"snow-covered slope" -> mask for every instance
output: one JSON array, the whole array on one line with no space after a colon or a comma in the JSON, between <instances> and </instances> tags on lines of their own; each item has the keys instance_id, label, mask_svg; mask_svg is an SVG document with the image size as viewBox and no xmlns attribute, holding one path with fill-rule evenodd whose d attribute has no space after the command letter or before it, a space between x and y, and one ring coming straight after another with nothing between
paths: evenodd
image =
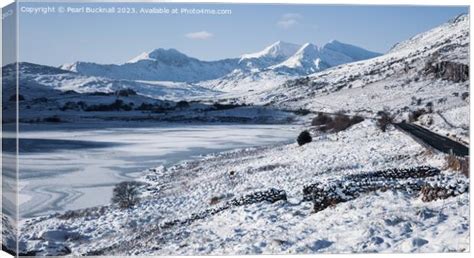
<instances>
[{"instance_id":1,"label":"snow-covered slope","mask_svg":"<svg viewBox=\"0 0 474 258\"><path fill-rule=\"evenodd\" d=\"M275 87L282 84L290 79L299 77L296 75L291 75L279 73L272 70L258 70L254 71L242 70L235 70L234 72L214 80L205 81L197 83L199 86L210 89L228 93L229 94L221 94L220 97L225 99L228 95L232 98L240 96L247 96L256 92L264 91L268 92Z\"/></svg>"},{"instance_id":2,"label":"snow-covered slope","mask_svg":"<svg viewBox=\"0 0 474 258\"><path fill-rule=\"evenodd\" d=\"M287 123L294 122L299 117L293 113L260 106L250 106L234 104L220 104L213 100L203 104L199 96L213 94L210 90L202 88L202 92L197 92L198 87L183 83L171 82L148 82L144 83L86 76L56 68L28 63L19 63L19 95L16 94L16 64L11 64L3 67L2 71L3 79L3 92L2 99L4 110L13 112L4 112L3 122L12 124L16 119L14 111L18 102L20 113L19 121L23 123L64 122L74 122L103 120L148 121L187 122L199 122L256 123L260 124L273 123ZM162 97L152 98L134 90L156 94Z\"/></svg>"},{"instance_id":3,"label":"snow-covered slope","mask_svg":"<svg viewBox=\"0 0 474 258\"><path fill-rule=\"evenodd\" d=\"M52 117L56 117L64 122L77 121L86 117L98 118L118 116L123 111L130 111L128 117L139 117L141 110L133 111L143 104L152 105L166 105L173 106L175 102L156 99L127 91L136 84L126 82L122 83L101 78L87 77L56 68L28 63L19 63L19 79L18 98L16 94L16 63L2 67L3 83L3 91L2 100L4 110L15 110L17 97L20 113L19 122L43 122ZM100 112L99 105L109 105L113 103L117 103L115 112ZM10 116L2 119L7 122L16 121L15 112L5 112ZM130 106L129 110L122 109L125 105ZM116 100L120 100L122 104L118 104ZM118 93L124 90L119 97Z\"/></svg>"},{"instance_id":4,"label":"snow-covered slope","mask_svg":"<svg viewBox=\"0 0 474 258\"><path fill-rule=\"evenodd\" d=\"M418 34L409 39L398 43L393 46L389 53L395 53L401 51L409 51L413 52L418 49L420 49L440 46L442 44L451 43L451 41L455 42L461 39L466 40L465 37L468 36L469 30L469 24L470 14L462 14L441 25L426 32Z\"/></svg>"},{"instance_id":5,"label":"snow-covered slope","mask_svg":"<svg viewBox=\"0 0 474 258\"><path fill-rule=\"evenodd\" d=\"M20 63L20 75L23 80L33 81L37 84L61 91L67 91L71 90L80 93L85 93L100 92L109 93L124 89L132 89L142 95L159 99L179 100L191 98L198 96L216 94L216 92L205 88L184 83L132 81L128 80L112 79L96 76L89 76L48 66L40 65L29 63Z\"/></svg>"}]
</instances>

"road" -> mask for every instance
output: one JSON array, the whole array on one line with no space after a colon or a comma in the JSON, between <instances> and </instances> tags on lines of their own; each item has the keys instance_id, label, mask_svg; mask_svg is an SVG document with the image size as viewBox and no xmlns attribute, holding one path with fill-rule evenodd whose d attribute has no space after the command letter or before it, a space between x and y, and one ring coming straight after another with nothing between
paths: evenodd
<instances>
[{"instance_id":1,"label":"road","mask_svg":"<svg viewBox=\"0 0 474 258\"><path fill-rule=\"evenodd\" d=\"M439 151L450 154L451 150L455 155L460 156L469 156L469 147L445 137L435 133L429 130L417 125L406 123L397 123L393 125L399 129L407 133L413 137L422 144L428 145Z\"/></svg>"}]
</instances>

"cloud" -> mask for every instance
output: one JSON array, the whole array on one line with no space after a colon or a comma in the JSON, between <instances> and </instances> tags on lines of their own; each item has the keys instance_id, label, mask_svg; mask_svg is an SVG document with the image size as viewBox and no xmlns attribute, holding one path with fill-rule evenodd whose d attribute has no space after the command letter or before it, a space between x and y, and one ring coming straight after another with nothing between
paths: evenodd
<instances>
[{"instance_id":1,"label":"cloud","mask_svg":"<svg viewBox=\"0 0 474 258\"><path fill-rule=\"evenodd\" d=\"M287 13L283 15L282 18L283 19L301 19L304 17L301 14L297 13Z\"/></svg>"},{"instance_id":2,"label":"cloud","mask_svg":"<svg viewBox=\"0 0 474 258\"><path fill-rule=\"evenodd\" d=\"M286 29L288 29L298 24L298 21L294 19L290 19L286 20L282 20L278 21L277 25L281 28Z\"/></svg>"},{"instance_id":3,"label":"cloud","mask_svg":"<svg viewBox=\"0 0 474 258\"><path fill-rule=\"evenodd\" d=\"M214 35L212 33L205 31L201 31L197 32L193 32L185 34L185 38L186 37L190 39L197 40L205 40L213 37Z\"/></svg>"},{"instance_id":4,"label":"cloud","mask_svg":"<svg viewBox=\"0 0 474 258\"><path fill-rule=\"evenodd\" d=\"M287 14L283 14L280 19L277 23L277 26L284 29L288 29L295 26L299 24L299 21L304 17L300 14L296 13L285 13Z\"/></svg>"}]
</instances>

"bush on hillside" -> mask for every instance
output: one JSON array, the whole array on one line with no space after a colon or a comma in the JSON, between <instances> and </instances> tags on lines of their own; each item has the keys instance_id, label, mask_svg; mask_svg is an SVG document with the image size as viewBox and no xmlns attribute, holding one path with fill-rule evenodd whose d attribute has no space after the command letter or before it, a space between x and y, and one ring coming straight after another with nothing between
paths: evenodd
<instances>
[{"instance_id":1,"label":"bush on hillside","mask_svg":"<svg viewBox=\"0 0 474 258\"><path fill-rule=\"evenodd\" d=\"M58 123L62 122L61 118L57 116L53 116L44 118L43 119L44 122L53 123Z\"/></svg>"},{"instance_id":2,"label":"bush on hillside","mask_svg":"<svg viewBox=\"0 0 474 258\"><path fill-rule=\"evenodd\" d=\"M188 102L184 100L180 101L176 103L176 107L180 109L188 108L190 106L189 102Z\"/></svg>"},{"instance_id":3,"label":"bush on hillside","mask_svg":"<svg viewBox=\"0 0 474 258\"><path fill-rule=\"evenodd\" d=\"M123 100L118 99L113 102L114 103L108 104L104 104L92 105L86 108L85 111L90 111L88 112L95 111L130 111L132 110L132 106L123 102Z\"/></svg>"},{"instance_id":4,"label":"bush on hillside","mask_svg":"<svg viewBox=\"0 0 474 258\"><path fill-rule=\"evenodd\" d=\"M301 146L308 143L312 141L312 138L310 134L306 129L305 131L301 132L297 138L297 142L299 146Z\"/></svg>"}]
</instances>

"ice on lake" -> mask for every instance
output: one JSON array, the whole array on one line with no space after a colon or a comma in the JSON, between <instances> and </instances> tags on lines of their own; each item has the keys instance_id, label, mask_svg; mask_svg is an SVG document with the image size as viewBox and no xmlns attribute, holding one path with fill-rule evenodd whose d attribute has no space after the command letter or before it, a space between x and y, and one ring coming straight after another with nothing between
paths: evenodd
<instances>
[{"instance_id":1,"label":"ice on lake","mask_svg":"<svg viewBox=\"0 0 474 258\"><path fill-rule=\"evenodd\" d=\"M192 159L205 154L231 149L265 145L291 141L296 137L298 127L293 125L247 125L225 124L181 124L135 125L127 123L109 126L111 128L102 128L96 124L50 125L22 125L20 132L19 181L20 191L20 216L24 218L68 210L109 204L113 186L119 182L139 177L147 168L173 164L180 161Z\"/></svg>"}]
</instances>

